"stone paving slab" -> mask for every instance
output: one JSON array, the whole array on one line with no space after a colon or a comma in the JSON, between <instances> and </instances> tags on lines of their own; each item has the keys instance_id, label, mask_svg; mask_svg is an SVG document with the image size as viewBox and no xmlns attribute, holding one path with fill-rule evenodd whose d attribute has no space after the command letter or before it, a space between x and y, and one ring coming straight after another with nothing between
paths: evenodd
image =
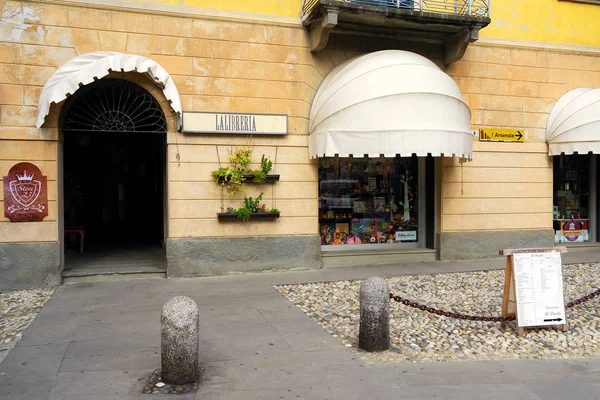
<instances>
[{"instance_id":1,"label":"stone paving slab","mask_svg":"<svg viewBox=\"0 0 600 400\"><path fill-rule=\"evenodd\" d=\"M59 288L0 366L0 399L87 399L252 399L271 400L318 399L341 400L362 399L496 399L565 399L597 399L600 380L600 358L575 359L376 364L368 364L338 339L333 337L275 290L273 285L363 279L370 276L398 277L429 273L503 269L504 259L453 263L420 263L398 266L391 265L193 279L174 279L82 284ZM196 301L200 309L201 366L205 369L205 379L198 393L174 397L170 395L142 395L141 390L147 378L160 364L158 345L160 341L160 309L165 301L176 295L188 295ZM600 252L576 258L600 261ZM400 379L397 374L411 374ZM319 347L311 351L313 342Z\"/></svg>"},{"instance_id":2,"label":"stone paving slab","mask_svg":"<svg viewBox=\"0 0 600 400\"><path fill-rule=\"evenodd\" d=\"M526 363L514 360L503 360L497 361L503 368L502 369L514 379L526 383L535 383L558 382L563 378L569 376L569 381L576 382L587 382L598 381L600 376L600 359L596 358L589 358L585 359L542 360L530 360Z\"/></svg>"},{"instance_id":3,"label":"stone paving slab","mask_svg":"<svg viewBox=\"0 0 600 400\"><path fill-rule=\"evenodd\" d=\"M575 399L598 400L600 399L600 383L596 382L562 382L548 382L532 384L527 384L526 387L533 393L534 393L542 399Z\"/></svg>"},{"instance_id":4,"label":"stone paving slab","mask_svg":"<svg viewBox=\"0 0 600 400\"><path fill-rule=\"evenodd\" d=\"M156 367L156 360L161 351L158 347L150 350L128 351L124 352L124 348L113 348L107 349L101 352L97 351L90 352L87 348L83 351L76 351L80 349L70 346L62 361L59 369L63 372L98 371L110 371L114 370L133 371L140 369L151 369Z\"/></svg>"},{"instance_id":5,"label":"stone paving slab","mask_svg":"<svg viewBox=\"0 0 600 400\"><path fill-rule=\"evenodd\" d=\"M450 363L416 363L395 365L382 368L382 374L398 385L420 386L467 385L472 383L485 384L504 384L518 381L514 377L509 374L509 370L496 361L477 362L473 361L462 361ZM456 368L460 373L447 374L449 368Z\"/></svg>"},{"instance_id":6,"label":"stone paving slab","mask_svg":"<svg viewBox=\"0 0 600 400\"><path fill-rule=\"evenodd\" d=\"M26 400L35 399L45 399L54 384L54 380L63 360L68 344L66 343L57 343L13 348L6 358L0 366L0 399L22 399ZM8 369L3 367L8 365Z\"/></svg>"},{"instance_id":7,"label":"stone paving slab","mask_svg":"<svg viewBox=\"0 0 600 400\"><path fill-rule=\"evenodd\" d=\"M306 389L272 390L258 390L230 391L208 392L202 392L200 395L202 400L286 400L321 400L330 399L330 392L329 388L320 389L310 388Z\"/></svg>"},{"instance_id":8,"label":"stone paving slab","mask_svg":"<svg viewBox=\"0 0 600 400\"><path fill-rule=\"evenodd\" d=\"M476 400L480 399L491 400L540 400L565 398L563 397L542 397L537 394L529 387L525 385L517 383L497 384L482 384L472 383L468 385L440 385L418 386L404 386L400 388L401 400L443 399L446 400Z\"/></svg>"},{"instance_id":9,"label":"stone paving slab","mask_svg":"<svg viewBox=\"0 0 600 400\"><path fill-rule=\"evenodd\" d=\"M136 396L142 392L143 386L154 370L147 370L137 369L132 371L126 370L96 371L87 371L65 372L59 371L56 375L50 392L46 400L62 400L71 397L84 395L91 396L121 396L121 398L126 398L130 395ZM180 395L177 399L193 399L196 393L188 395ZM152 400L154 395L147 395L147 400Z\"/></svg>"}]
</instances>

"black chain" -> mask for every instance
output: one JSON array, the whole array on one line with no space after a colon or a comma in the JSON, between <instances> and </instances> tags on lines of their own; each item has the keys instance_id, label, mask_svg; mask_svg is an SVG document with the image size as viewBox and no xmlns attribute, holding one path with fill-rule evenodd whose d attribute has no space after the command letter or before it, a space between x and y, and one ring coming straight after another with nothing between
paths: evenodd
<instances>
[{"instance_id":1,"label":"black chain","mask_svg":"<svg viewBox=\"0 0 600 400\"><path fill-rule=\"evenodd\" d=\"M515 316L503 317L490 317L484 316L470 315L446 311L427 306L422 304L405 299L399 296L396 296L390 293L390 299L392 299L407 306L415 308L432 313L438 315L454 318L475 321L502 322L510 321L515 319Z\"/></svg>"},{"instance_id":2,"label":"black chain","mask_svg":"<svg viewBox=\"0 0 600 400\"><path fill-rule=\"evenodd\" d=\"M407 306L438 315L459 319L474 321L499 322L505 322L515 320L516 316L500 317L495 317L472 315L465 314L446 311L427 306L419 303L408 300L390 293L390 299L392 299ZM575 306L583 303L591 299L600 295L600 289L595 291L576 300L567 303L567 308L571 308Z\"/></svg>"},{"instance_id":3,"label":"black chain","mask_svg":"<svg viewBox=\"0 0 600 400\"><path fill-rule=\"evenodd\" d=\"M571 308L577 305L579 305L591 299L600 295L600 289L598 289L576 300L567 303L567 308Z\"/></svg>"}]
</instances>

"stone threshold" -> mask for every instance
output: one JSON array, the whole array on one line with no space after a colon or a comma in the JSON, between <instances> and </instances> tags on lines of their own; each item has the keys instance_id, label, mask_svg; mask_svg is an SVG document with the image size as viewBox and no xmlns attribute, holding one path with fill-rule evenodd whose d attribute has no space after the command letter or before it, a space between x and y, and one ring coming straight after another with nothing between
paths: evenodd
<instances>
[{"instance_id":1,"label":"stone threshold","mask_svg":"<svg viewBox=\"0 0 600 400\"><path fill-rule=\"evenodd\" d=\"M159 273L166 273L166 267L152 266L141 266L133 267L131 266L119 268L120 267L112 265L110 266L93 266L76 268L62 271L62 277L75 277L99 275L104 275L119 274L123 275L130 274Z\"/></svg>"},{"instance_id":2,"label":"stone threshold","mask_svg":"<svg viewBox=\"0 0 600 400\"><path fill-rule=\"evenodd\" d=\"M583 251L587 251L600 250L600 242L596 242L592 243L577 243L569 244L561 243L555 245L557 246L565 246L569 252Z\"/></svg>"},{"instance_id":3,"label":"stone threshold","mask_svg":"<svg viewBox=\"0 0 600 400\"><path fill-rule=\"evenodd\" d=\"M345 256L366 255L391 254L435 254L437 250L426 248L377 248L378 245L362 244L364 245L352 245L353 247L346 245L334 246L336 245L324 246L323 245L321 253L322 257L332 257Z\"/></svg>"},{"instance_id":4,"label":"stone threshold","mask_svg":"<svg viewBox=\"0 0 600 400\"><path fill-rule=\"evenodd\" d=\"M359 266L369 265L398 264L416 262L431 262L436 261L437 254L435 250L426 248L384 249L377 249L375 245L359 245L364 248L354 249L330 251L322 251L321 254L323 268Z\"/></svg>"},{"instance_id":5,"label":"stone threshold","mask_svg":"<svg viewBox=\"0 0 600 400\"><path fill-rule=\"evenodd\" d=\"M63 277L63 285L71 285L81 283L110 282L121 281L147 279L166 279L166 273L162 272L160 273L124 273L126 274L119 273L79 276Z\"/></svg>"},{"instance_id":6,"label":"stone threshold","mask_svg":"<svg viewBox=\"0 0 600 400\"><path fill-rule=\"evenodd\" d=\"M129 267L119 268L115 266L99 266L97 267L85 267L62 271L63 280L63 284L69 284L89 282L115 281L137 279L160 278L166 278L166 267L149 266Z\"/></svg>"}]
</instances>

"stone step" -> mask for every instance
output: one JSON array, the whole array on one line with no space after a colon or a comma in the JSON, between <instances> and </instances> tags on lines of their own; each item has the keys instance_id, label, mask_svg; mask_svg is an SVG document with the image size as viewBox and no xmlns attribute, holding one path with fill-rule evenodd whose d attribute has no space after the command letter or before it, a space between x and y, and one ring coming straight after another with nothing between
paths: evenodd
<instances>
[{"instance_id":1,"label":"stone step","mask_svg":"<svg viewBox=\"0 0 600 400\"><path fill-rule=\"evenodd\" d=\"M343 246L346 251L337 251L333 248L342 246L326 246L332 248L331 250L322 252L322 262L323 268L332 268L371 265L400 264L420 262L432 262L436 261L436 251L432 249L393 249L378 247L375 245L363 244L365 245L351 245L355 247L351 249L346 249L349 245Z\"/></svg>"},{"instance_id":2,"label":"stone step","mask_svg":"<svg viewBox=\"0 0 600 400\"><path fill-rule=\"evenodd\" d=\"M80 283L107 282L116 281L136 280L141 279L161 279L166 278L166 270L161 270L157 268L151 271L97 271L93 272L89 271L63 271L63 285L70 285Z\"/></svg>"}]
</instances>

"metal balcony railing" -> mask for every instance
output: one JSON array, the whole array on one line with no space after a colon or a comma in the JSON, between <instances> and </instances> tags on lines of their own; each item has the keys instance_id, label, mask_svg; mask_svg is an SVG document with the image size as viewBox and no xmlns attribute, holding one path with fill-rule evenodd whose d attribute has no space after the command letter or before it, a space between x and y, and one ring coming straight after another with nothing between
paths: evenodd
<instances>
[{"instance_id":1,"label":"metal balcony railing","mask_svg":"<svg viewBox=\"0 0 600 400\"><path fill-rule=\"evenodd\" d=\"M459 16L490 17L490 4L491 0L338 0L341 2L381 7L405 9L413 11L455 15ZM309 13L319 2L319 0L303 0L302 7L303 15Z\"/></svg>"}]
</instances>

